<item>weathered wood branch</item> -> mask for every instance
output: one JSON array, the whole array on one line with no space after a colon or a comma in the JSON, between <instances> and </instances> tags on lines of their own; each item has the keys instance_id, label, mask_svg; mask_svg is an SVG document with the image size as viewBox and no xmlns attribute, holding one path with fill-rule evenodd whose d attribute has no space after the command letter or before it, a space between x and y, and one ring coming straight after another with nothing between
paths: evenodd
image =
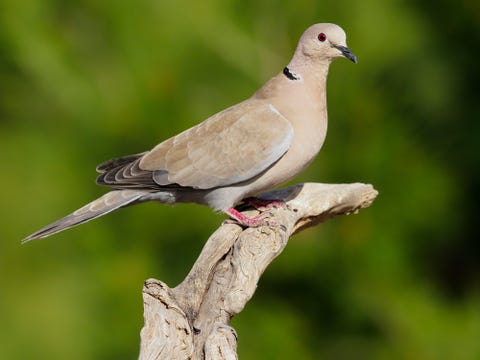
<instances>
[{"instance_id":1,"label":"weathered wood branch","mask_svg":"<svg viewBox=\"0 0 480 360\"><path fill-rule=\"evenodd\" d=\"M371 185L358 183L350 184L330 184L304 183L263 194L259 197L266 199L277 199L285 201L287 206L269 210L272 218L279 226L242 229L239 225L224 223L211 235L190 272L182 283L173 289L157 279L149 279L145 282L143 291L145 324L141 332L141 340L140 359L237 359L236 350L236 331L229 326L230 319L240 312L253 295L260 277L271 261L280 254L286 245L290 236L306 228L323 222L335 216L356 213L359 209L368 207L378 194ZM255 215L256 209L244 212L250 216Z\"/></svg>"}]
</instances>

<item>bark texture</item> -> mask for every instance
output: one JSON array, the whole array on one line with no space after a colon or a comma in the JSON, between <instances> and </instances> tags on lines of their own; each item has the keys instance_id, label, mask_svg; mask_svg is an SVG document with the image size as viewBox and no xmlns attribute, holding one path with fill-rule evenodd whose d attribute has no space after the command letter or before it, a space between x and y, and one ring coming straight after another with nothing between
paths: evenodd
<instances>
[{"instance_id":1,"label":"bark texture","mask_svg":"<svg viewBox=\"0 0 480 360\"><path fill-rule=\"evenodd\" d=\"M139 359L236 359L237 333L229 325L231 318L240 312L253 295L260 277L266 268L283 250L291 235L339 215L347 215L369 206L379 193L370 185L360 183L346 184L331 184L305 183L291 186L287 188L262 194L259 198L285 201L286 206L267 210L278 225L274 227L242 228L238 225L225 222L211 235L190 272L181 284L174 288L170 288L160 280L150 279L145 281L143 292L145 325L141 331L141 345ZM257 215L258 210L247 210L243 212L249 216Z\"/></svg>"}]
</instances>

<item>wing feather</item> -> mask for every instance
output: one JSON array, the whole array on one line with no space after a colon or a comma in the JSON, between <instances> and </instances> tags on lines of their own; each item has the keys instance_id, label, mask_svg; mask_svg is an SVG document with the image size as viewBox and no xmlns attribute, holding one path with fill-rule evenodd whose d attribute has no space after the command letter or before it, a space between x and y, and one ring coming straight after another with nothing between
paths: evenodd
<instances>
[{"instance_id":1,"label":"wing feather","mask_svg":"<svg viewBox=\"0 0 480 360\"><path fill-rule=\"evenodd\" d=\"M223 111L200 124L160 144L142 158L139 163L140 169L154 171L153 178L159 185L168 185L174 183L179 185L201 189L205 189L234 184L253 178L264 171L275 162L280 159L289 148L293 139L293 129L289 121L270 104L260 104L249 101Z\"/></svg>"},{"instance_id":2,"label":"wing feather","mask_svg":"<svg viewBox=\"0 0 480 360\"><path fill-rule=\"evenodd\" d=\"M271 105L257 101L250 100L225 110L211 117L202 123L161 143L149 152L112 160L99 165L98 171L102 172L97 179L97 183L120 189L124 188L137 189L153 189L163 187L179 186L201 189L207 189L239 183L256 177L281 158L290 147L293 140L293 129L289 121Z\"/></svg>"}]
</instances>

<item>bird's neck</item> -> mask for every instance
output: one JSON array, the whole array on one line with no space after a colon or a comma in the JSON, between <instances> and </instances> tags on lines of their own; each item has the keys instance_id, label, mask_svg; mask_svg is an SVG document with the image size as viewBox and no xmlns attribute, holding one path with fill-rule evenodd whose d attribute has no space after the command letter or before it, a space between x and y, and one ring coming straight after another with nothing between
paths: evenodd
<instances>
[{"instance_id":1,"label":"bird's neck","mask_svg":"<svg viewBox=\"0 0 480 360\"><path fill-rule=\"evenodd\" d=\"M329 63L298 62L295 58L284 68L282 72L268 82L253 95L257 98L269 99L276 98L281 99L285 106L294 107L314 107L317 111L326 112L326 82L328 71Z\"/></svg>"},{"instance_id":2,"label":"bird's neck","mask_svg":"<svg viewBox=\"0 0 480 360\"><path fill-rule=\"evenodd\" d=\"M303 62L300 64L292 60L288 65L280 76L283 76L283 82L282 92L288 93L288 97L298 106L310 108L318 114L323 113L322 117L326 117L327 106L326 89L326 85L329 66L329 63L322 64Z\"/></svg>"},{"instance_id":3,"label":"bird's neck","mask_svg":"<svg viewBox=\"0 0 480 360\"><path fill-rule=\"evenodd\" d=\"M299 60L299 58L295 56L287 66L284 71L284 75L286 72L290 75L289 79L292 81L303 81L308 89L311 91L315 91L315 89L325 89L328 72L331 61L326 59L322 62L317 60L314 62L307 58L303 58Z\"/></svg>"}]
</instances>

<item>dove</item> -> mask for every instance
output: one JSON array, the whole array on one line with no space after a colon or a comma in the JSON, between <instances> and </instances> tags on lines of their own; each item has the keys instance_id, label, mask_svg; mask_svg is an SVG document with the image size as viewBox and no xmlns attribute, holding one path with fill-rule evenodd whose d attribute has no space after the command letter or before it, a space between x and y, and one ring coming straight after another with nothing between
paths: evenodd
<instances>
[{"instance_id":1,"label":"dove","mask_svg":"<svg viewBox=\"0 0 480 360\"><path fill-rule=\"evenodd\" d=\"M329 66L334 59L344 57L356 63L357 59L347 46L345 32L337 24L321 23L310 26L301 37L291 60L284 69L266 83L249 98L214 115L193 127L162 142L149 151L110 160L99 165L97 183L112 189L99 198L61 219L48 225L27 237L22 242L43 238L99 217L123 207L153 200L164 204L195 203L208 206L215 211L225 213L234 221L246 227L252 227L268 224L263 214L250 218L237 211L234 206L265 191L275 188L292 179L309 165L321 149L327 133L327 112L326 85Z\"/></svg>"}]
</instances>

